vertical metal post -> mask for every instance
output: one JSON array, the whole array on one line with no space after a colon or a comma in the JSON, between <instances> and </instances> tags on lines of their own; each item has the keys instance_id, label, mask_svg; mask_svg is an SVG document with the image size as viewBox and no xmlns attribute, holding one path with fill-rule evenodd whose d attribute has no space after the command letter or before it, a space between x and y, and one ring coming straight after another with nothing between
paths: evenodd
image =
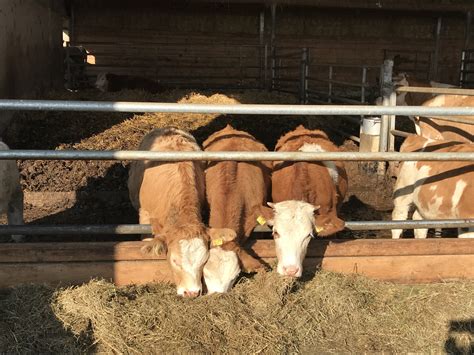
<instances>
[{"instance_id":1,"label":"vertical metal post","mask_svg":"<svg viewBox=\"0 0 474 355\"><path fill-rule=\"evenodd\" d=\"M333 67L331 64L329 67L328 80L329 78L328 85L328 103L331 103L332 101L332 85L333 71Z\"/></svg>"},{"instance_id":2,"label":"vertical metal post","mask_svg":"<svg viewBox=\"0 0 474 355\"><path fill-rule=\"evenodd\" d=\"M431 74L430 79L434 80L438 80L438 64L439 60L440 44L440 39L442 23L442 18L441 16L437 18L437 23L435 37L435 44L434 55Z\"/></svg>"},{"instance_id":3,"label":"vertical metal post","mask_svg":"<svg viewBox=\"0 0 474 355\"><path fill-rule=\"evenodd\" d=\"M71 13L69 34L70 36L70 46L72 46L76 45L76 40L75 21L75 4L74 0L72 0L70 4L70 11Z\"/></svg>"},{"instance_id":4,"label":"vertical metal post","mask_svg":"<svg viewBox=\"0 0 474 355\"><path fill-rule=\"evenodd\" d=\"M383 106L390 106L390 98L393 91L392 77L393 65L393 60L385 60L384 63L383 68L382 87L381 87L383 99ZM381 120L380 134L379 149L380 152L386 152L388 148L389 133L390 127L390 119L389 115L382 115Z\"/></svg>"},{"instance_id":5,"label":"vertical metal post","mask_svg":"<svg viewBox=\"0 0 474 355\"><path fill-rule=\"evenodd\" d=\"M389 128L389 135L388 150L391 151L395 151L395 137L391 132L396 129L396 115L389 115L389 119L390 123ZM396 106L396 98L397 96L395 91L392 91L390 95L389 104L389 106Z\"/></svg>"},{"instance_id":6,"label":"vertical metal post","mask_svg":"<svg viewBox=\"0 0 474 355\"><path fill-rule=\"evenodd\" d=\"M268 72L268 48L267 44L265 44L264 49L264 64L263 62L264 68L263 72L264 78L264 87L268 88L266 89L270 89L270 87L268 85L267 70Z\"/></svg>"},{"instance_id":7,"label":"vertical metal post","mask_svg":"<svg viewBox=\"0 0 474 355\"><path fill-rule=\"evenodd\" d=\"M308 49L303 47L302 52L301 64L300 67L301 67L300 71L300 103L305 104L307 101L307 89L308 57Z\"/></svg>"},{"instance_id":8,"label":"vertical metal post","mask_svg":"<svg viewBox=\"0 0 474 355\"><path fill-rule=\"evenodd\" d=\"M365 103L365 90L367 79L367 67L365 66L362 67L362 71L361 94L361 103Z\"/></svg>"},{"instance_id":9,"label":"vertical metal post","mask_svg":"<svg viewBox=\"0 0 474 355\"><path fill-rule=\"evenodd\" d=\"M276 50L275 45L276 35L275 31L276 25L276 4L274 3L272 4L271 5L271 33L270 37L271 55L271 90L274 89L275 85L276 75Z\"/></svg>"},{"instance_id":10,"label":"vertical metal post","mask_svg":"<svg viewBox=\"0 0 474 355\"><path fill-rule=\"evenodd\" d=\"M243 76L242 59L242 46L239 46L239 85L242 85L243 81Z\"/></svg>"},{"instance_id":11,"label":"vertical metal post","mask_svg":"<svg viewBox=\"0 0 474 355\"><path fill-rule=\"evenodd\" d=\"M466 14L466 19L465 34L464 49L468 49L471 35L471 30L472 16L472 12L470 11L469 10Z\"/></svg>"},{"instance_id":12,"label":"vertical metal post","mask_svg":"<svg viewBox=\"0 0 474 355\"><path fill-rule=\"evenodd\" d=\"M265 11L261 11L259 17L259 47L258 51L259 61L259 70L260 84L260 88L263 89L265 88L265 65L264 63L265 57L263 46L264 48L264 39L265 17Z\"/></svg>"}]
</instances>

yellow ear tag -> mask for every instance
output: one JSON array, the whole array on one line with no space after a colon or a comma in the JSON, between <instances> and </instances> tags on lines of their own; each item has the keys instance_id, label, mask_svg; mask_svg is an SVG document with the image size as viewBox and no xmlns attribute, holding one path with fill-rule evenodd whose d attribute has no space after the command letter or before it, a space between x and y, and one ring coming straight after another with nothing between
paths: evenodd
<instances>
[{"instance_id":1,"label":"yellow ear tag","mask_svg":"<svg viewBox=\"0 0 474 355\"><path fill-rule=\"evenodd\" d=\"M212 246L219 246L223 245L223 239L221 238L217 239L212 240Z\"/></svg>"},{"instance_id":2,"label":"yellow ear tag","mask_svg":"<svg viewBox=\"0 0 474 355\"><path fill-rule=\"evenodd\" d=\"M316 226L316 228L315 228L317 233L319 233L324 230L324 227L320 227Z\"/></svg>"},{"instance_id":3,"label":"yellow ear tag","mask_svg":"<svg viewBox=\"0 0 474 355\"><path fill-rule=\"evenodd\" d=\"M266 220L263 216L258 216L256 220L260 225L262 225L266 224L267 221Z\"/></svg>"}]
</instances>

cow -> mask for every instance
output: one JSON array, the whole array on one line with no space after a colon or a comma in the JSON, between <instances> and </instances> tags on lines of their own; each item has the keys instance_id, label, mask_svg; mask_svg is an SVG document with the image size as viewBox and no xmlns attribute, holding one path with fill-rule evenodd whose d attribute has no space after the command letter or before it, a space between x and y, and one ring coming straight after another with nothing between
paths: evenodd
<instances>
[{"instance_id":1,"label":"cow","mask_svg":"<svg viewBox=\"0 0 474 355\"><path fill-rule=\"evenodd\" d=\"M346 194L348 186L347 176L343 163L330 161L318 162L280 162L273 163L272 182L272 195L273 203L268 203L273 210L273 218L267 221L268 225L272 227L278 261L277 272L283 275L294 277L301 277L303 269L302 263L305 256L310 239L314 237L314 230L320 236L328 236L344 229L344 221L337 216L337 212ZM329 139L325 133L319 130L309 130L301 126L281 137L277 143L275 150L281 152L335 152L340 151Z\"/></svg>"},{"instance_id":2,"label":"cow","mask_svg":"<svg viewBox=\"0 0 474 355\"><path fill-rule=\"evenodd\" d=\"M20 183L20 174L15 160L0 160L0 214L2 215L7 214L7 220L9 225L24 225L23 212L23 192ZM25 236L19 235L12 235L11 237L14 242L22 242ZM5 151L10 149L4 142L0 141L0 150Z\"/></svg>"},{"instance_id":3,"label":"cow","mask_svg":"<svg viewBox=\"0 0 474 355\"><path fill-rule=\"evenodd\" d=\"M202 221L201 210L205 201L205 190L203 162L194 162L186 161L170 163L144 160L133 162L130 167L128 183L130 197L132 204L138 211L140 224L151 224L154 237L152 241L147 244L144 249L158 254L163 251L167 250L167 257L177 289L178 295L193 297L198 296L202 290L202 272L209 255L209 241L215 233L220 236L235 233L231 230L206 228ZM139 150L152 151L202 151L193 136L188 133L172 127L153 130L145 136L139 146Z\"/></svg>"},{"instance_id":4,"label":"cow","mask_svg":"<svg viewBox=\"0 0 474 355\"><path fill-rule=\"evenodd\" d=\"M395 88L403 86L421 87L444 88L456 88L456 86L454 85L432 81L425 81L419 80L410 76L409 74L401 72L396 75L392 78L393 83ZM403 92L397 94L397 106L417 106L421 105L428 100L436 96L436 94L426 93L411 93Z\"/></svg>"},{"instance_id":5,"label":"cow","mask_svg":"<svg viewBox=\"0 0 474 355\"><path fill-rule=\"evenodd\" d=\"M471 124L443 120L431 117L417 117L414 118L415 125L417 129L417 134L429 139L450 140L469 143L474 141L474 116L460 116L467 121L472 121ZM454 95L439 95L423 103L423 106L428 107L474 107L474 96Z\"/></svg>"},{"instance_id":6,"label":"cow","mask_svg":"<svg viewBox=\"0 0 474 355\"><path fill-rule=\"evenodd\" d=\"M121 75L110 73L99 73L94 86L102 92L116 92L127 89L130 90L143 90L155 94L164 91L163 86L157 81L146 78L136 76L126 75Z\"/></svg>"},{"instance_id":7,"label":"cow","mask_svg":"<svg viewBox=\"0 0 474 355\"><path fill-rule=\"evenodd\" d=\"M213 234L211 240L209 254L209 258L206 263L203 270L204 281L207 289L207 294L220 293L224 293L229 291L240 273L241 269L237 252L235 250L236 247L235 240L238 235L234 232L233 234L229 233L222 235Z\"/></svg>"},{"instance_id":8,"label":"cow","mask_svg":"<svg viewBox=\"0 0 474 355\"><path fill-rule=\"evenodd\" d=\"M270 182L271 164L267 162L222 161L209 163L205 172L207 201L210 211L209 226L216 228L229 228L234 230L238 236L233 248L238 255L243 270L247 272L255 271L263 267L262 263L250 255L240 247L248 238L257 224L258 218L271 215L271 209L265 205L270 191ZM214 133L203 143L204 150L209 152L224 151L252 151L263 152L267 151L265 146L248 133L234 129L231 125L227 125L224 129Z\"/></svg>"},{"instance_id":9,"label":"cow","mask_svg":"<svg viewBox=\"0 0 474 355\"><path fill-rule=\"evenodd\" d=\"M434 219L474 219L474 205L472 201L474 194L474 163L458 161L405 161L401 165L394 190L394 208L392 214L392 220L406 220L410 211L414 207L413 220ZM474 143L466 143L442 140L432 140L416 135L410 135L403 143L400 150L402 152L474 152ZM415 229L415 238L426 238L428 229ZM466 233L461 231L459 238L474 238L474 228ZM402 233L402 229L393 229L392 234L392 239L399 239Z\"/></svg>"}]
</instances>

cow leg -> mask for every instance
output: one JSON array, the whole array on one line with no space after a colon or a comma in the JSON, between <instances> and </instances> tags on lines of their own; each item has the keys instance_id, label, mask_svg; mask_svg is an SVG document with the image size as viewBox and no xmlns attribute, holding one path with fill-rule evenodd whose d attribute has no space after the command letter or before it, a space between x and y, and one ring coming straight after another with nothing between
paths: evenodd
<instances>
[{"instance_id":1,"label":"cow leg","mask_svg":"<svg viewBox=\"0 0 474 355\"><path fill-rule=\"evenodd\" d=\"M399 196L394 199L394 208L392 214L392 220L407 220L410 209L412 204L411 194L408 196ZM404 229L392 229L392 239L399 239Z\"/></svg>"},{"instance_id":2,"label":"cow leg","mask_svg":"<svg viewBox=\"0 0 474 355\"><path fill-rule=\"evenodd\" d=\"M474 228L458 228L458 238L474 238Z\"/></svg>"},{"instance_id":3,"label":"cow leg","mask_svg":"<svg viewBox=\"0 0 474 355\"><path fill-rule=\"evenodd\" d=\"M142 224L151 224L150 217L148 212L141 208L139 210L139 223ZM154 238L152 234L145 234L141 236L142 241L152 241Z\"/></svg>"},{"instance_id":4,"label":"cow leg","mask_svg":"<svg viewBox=\"0 0 474 355\"><path fill-rule=\"evenodd\" d=\"M7 216L8 224L11 225L24 225L24 219L23 214L24 210L23 193L19 185L17 189L14 193L11 199L8 204ZM22 235L12 235L11 237L14 242L22 242L26 236Z\"/></svg>"},{"instance_id":5,"label":"cow leg","mask_svg":"<svg viewBox=\"0 0 474 355\"><path fill-rule=\"evenodd\" d=\"M414 232L415 238L420 239L426 239L428 231L428 229L426 228L420 228L418 229L414 229ZM415 220L423 220L423 218L417 209L414 211L412 219Z\"/></svg>"}]
</instances>

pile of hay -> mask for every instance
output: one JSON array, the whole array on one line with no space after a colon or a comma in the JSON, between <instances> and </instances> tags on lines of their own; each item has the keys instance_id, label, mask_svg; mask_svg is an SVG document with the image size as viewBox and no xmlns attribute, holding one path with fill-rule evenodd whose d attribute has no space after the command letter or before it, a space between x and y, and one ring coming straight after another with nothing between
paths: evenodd
<instances>
[{"instance_id":1,"label":"pile of hay","mask_svg":"<svg viewBox=\"0 0 474 355\"><path fill-rule=\"evenodd\" d=\"M457 351L466 353L474 348L474 283L451 283L422 286L402 286L374 281L361 277L321 272L308 281L294 281L282 278L274 273L259 274L252 279L241 279L237 286L228 294L187 299L177 298L174 287L167 285L158 285L118 288L105 281L93 281L83 286L53 290L43 287L26 287L14 289L0 299L0 352L60 352L93 351L124 353L177 352L209 353L356 352L421 352Z\"/></svg>"}]
</instances>

